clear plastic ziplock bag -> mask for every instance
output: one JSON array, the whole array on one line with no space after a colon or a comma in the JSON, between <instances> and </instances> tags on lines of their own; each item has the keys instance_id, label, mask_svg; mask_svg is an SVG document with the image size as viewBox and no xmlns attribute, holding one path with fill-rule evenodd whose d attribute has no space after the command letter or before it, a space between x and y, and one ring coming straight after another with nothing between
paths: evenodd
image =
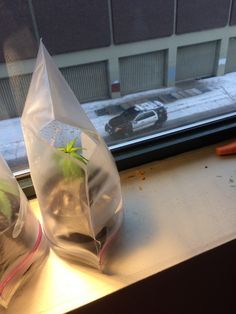
<instances>
[{"instance_id":1,"label":"clear plastic ziplock bag","mask_svg":"<svg viewBox=\"0 0 236 314\"><path fill-rule=\"evenodd\" d=\"M28 202L25 196L3 158L0 156L0 305L6 308L19 286L34 274L45 259L49 250L46 239L43 235L41 225L35 217L28 206Z\"/></svg>"},{"instance_id":2,"label":"clear plastic ziplock bag","mask_svg":"<svg viewBox=\"0 0 236 314\"><path fill-rule=\"evenodd\" d=\"M109 244L118 230L122 221L122 200L119 175L112 157L105 143L88 118L68 85L45 48L41 42L38 54L36 64L21 120L33 183L35 188L43 218L45 233L53 249L60 255L101 269L104 254Z\"/></svg>"}]
</instances>

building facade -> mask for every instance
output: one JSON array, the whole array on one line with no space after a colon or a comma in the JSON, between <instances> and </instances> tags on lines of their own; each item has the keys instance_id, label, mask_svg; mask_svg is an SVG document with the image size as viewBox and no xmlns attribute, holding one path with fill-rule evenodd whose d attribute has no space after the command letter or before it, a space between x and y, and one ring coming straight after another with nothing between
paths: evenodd
<instances>
[{"instance_id":1,"label":"building facade","mask_svg":"<svg viewBox=\"0 0 236 314\"><path fill-rule=\"evenodd\" d=\"M0 120L21 115L22 110L33 70L38 43L41 38L77 97L83 103L91 101L117 97L141 91L171 86L179 82L208 77L222 75L226 73L236 71L236 0L91 0L40 0L18 0L11 2L4 0L1 5L0 20Z\"/></svg>"}]
</instances>

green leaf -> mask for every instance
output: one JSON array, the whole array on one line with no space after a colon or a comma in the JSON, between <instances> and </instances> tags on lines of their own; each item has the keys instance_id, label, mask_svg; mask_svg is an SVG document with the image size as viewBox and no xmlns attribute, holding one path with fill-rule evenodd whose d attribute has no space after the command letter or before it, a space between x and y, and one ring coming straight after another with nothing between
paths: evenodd
<instances>
[{"instance_id":1,"label":"green leaf","mask_svg":"<svg viewBox=\"0 0 236 314\"><path fill-rule=\"evenodd\" d=\"M3 181L0 181L0 191L1 191L13 194L13 195L17 196L19 195L19 191L16 184L8 183L10 182L5 181L1 180Z\"/></svg>"},{"instance_id":2,"label":"green leaf","mask_svg":"<svg viewBox=\"0 0 236 314\"><path fill-rule=\"evenodd\" d=\"M65 147L59 147L57 148L60 152L61 151L65 152Z\"/></svg>"},{"instance_id":3,"label":"green leaf","mask_svg":"<svg viewBox=\"0 0 236 314\"><path fill-rule=\"evenodd\" d=\"M66 152L69 153L77 141L78 139L78 137L75 138L75 139L69 142L66 146Z\"/></svg>"},{"instance_id":4,"label":"green leaf","mask_svg":"<svg viewBox=\"0 0 236 314\"><path fill-rule=\"evenodd\" d=\"M81 177L83 174L83 172L81 168L72 160L65 158L63 158L60 163L63 174L64 177L67 178L72 178L72 179L77 177Z\"/></svg>"},{"instance_id":5,"label":"green leaf","mask_svg":"<svg viewBox=\"0 0 236 314\"><path fill-rule=\"evenodd\" d=\"M2 213L8 220L10 222L12 214L12 211L10 202L5 192L1 191L0 192L0 213Z\"/></svg>"},{"instance_id":6,"label":"green leaf","mask_svg":"<svg viewBox=\"0 0 236 314\"><path fill-rule=\"evenodd\" d=\"M79 154L75 152L71 152L69 155L79 160L85 164L87 164L87 160L88 161L86 158Z\"/></svg>"},{"instance_id":7,"label":"green leaf","mask_svg":"<svg viewBox=\"0 0 236 314\"><path fill-rule=\"evenodd\" d=\"M77 150L82 150L82 148L80 147L75 147L71 148L70 152L79 151Z\"/></svg>"},{"instance_id":8,"label":"green leaf","mask_svg":"<svg viewBox=\"0 0 236 314\"><path fill-rule=\"evenodd\" d=\"M66 158L61 157L63 156L55 156L55 157L62 172L64 177L67 178L71 178L80 177L84 175L83 169L75 162L73 160ZM75 139L71 141L64 147L59 147L57 148L58 150L63 152L80 161L84 164L86 165L88 161L86 158L81 155L78 151L80 151L84 149L81 147L74 147L78 139L78 137L75 138Z\"/></svg>"}]
</instances>

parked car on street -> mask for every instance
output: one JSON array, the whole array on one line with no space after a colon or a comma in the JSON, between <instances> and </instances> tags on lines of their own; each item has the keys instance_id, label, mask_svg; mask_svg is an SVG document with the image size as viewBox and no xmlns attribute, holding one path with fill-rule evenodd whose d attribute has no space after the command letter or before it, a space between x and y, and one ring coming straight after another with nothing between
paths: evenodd
<instances>
[{"instance_id":1,"label":"parked car on street","mask_svg":"<svg viewBox=\"0 0 236 314\"><path fill-rule=\"evenodd\" d=\"M157 101L149 101L144 103L135 105L129 108L124 111L119 115L109 120L105 127L105 131L112 136L117 137L125 137L129 136L138 131L148 128L152 126L160 127L167 119L167 112L165 106L161 102Z\"/></svg>"}]
</instances>

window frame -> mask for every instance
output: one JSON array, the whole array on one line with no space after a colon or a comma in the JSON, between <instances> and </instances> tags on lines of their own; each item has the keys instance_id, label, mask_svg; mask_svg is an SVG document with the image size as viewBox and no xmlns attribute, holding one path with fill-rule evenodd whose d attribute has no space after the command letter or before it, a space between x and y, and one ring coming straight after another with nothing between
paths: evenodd
<instances>
[{"instance_id":1,"label":"window frame","mask_svg":"<svg viewBox=\"0 0 236 314\"><path fill-rule=\"evenodd\" d=\"M226 115L200 122L174 129L172 129L168 132L163 132L163 134L156 134L156 136L144 136L135 141L127 141L127 144L123 145L111 145L109 149L113 156L119 172L120 171L139 166L143 164L170 157L176 155L205 146L217 143L229 139L236 138L236 112L229 115ZM29 169L25 169L25 170L14 173L15 176L23 190L28 198L35 198L36 194L32 182Z\"/></svg>"},{"instance_id":2,"label":"window frame","mask_svg":"<svg viewBox=\"0 0 236 314\"><path fill-rule=\"evenodd\" d=\"M137 307L140 313L157 313L161 314L168 313L197 314L202 312L211 313L231 313L232 309L235 305L235 299L232 286L236 273L235 265L236 257L235 251L236 245L236 240L232 240L200 254L171 267L154 274L128 286L76 309L72 310L68 313L73 314L108 313L119 314L123 312L132 313Z\"/></svg>"}]
</instances>

